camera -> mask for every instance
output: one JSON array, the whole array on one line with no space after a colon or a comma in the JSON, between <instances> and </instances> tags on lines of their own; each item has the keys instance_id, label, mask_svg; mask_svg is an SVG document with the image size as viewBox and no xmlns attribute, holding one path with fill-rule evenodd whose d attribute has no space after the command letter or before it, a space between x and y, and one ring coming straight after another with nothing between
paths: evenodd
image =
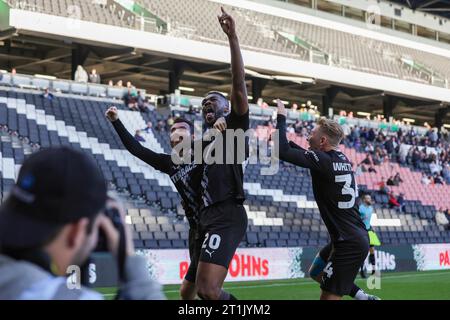
<instances>
[{"instance_id":1,"label":"camera","mask_svg":"<svg viewBox=\"0 0 450 320\"><path fill-rule=\"evenodd\" d=\"M112 203L118 203L118 200L113 196L108 193L107 205L103 213L107 217L112 221L114 227L120 232L124 227L120 212L117 207L112 205ZM106 236L103 231L104 230L99 230L98 240L97 245L94 252L108 252L107 241Z\"/></svg>"},{"instance_id":2,"label":"camera","mask_svg":"<svg viewBox=\"0 0 450 320\"><path fill-rule=\"evenodd\" d=\"M121 203L113 193L109 192L105 208L103 214L111 220L114 227L119 233L119 243L117 255L116 257L109 252L107 238L102 229L99 230L97 245L86 263L82 268L82 276L81 283L86 286L105 286L106 284L110 285L112 283L119 285L120 282L124 280L124 272L126 256L125 233L125 227L118 204ZM100 272L97 270L103 270Z\"/></svg>"}]
</instances>

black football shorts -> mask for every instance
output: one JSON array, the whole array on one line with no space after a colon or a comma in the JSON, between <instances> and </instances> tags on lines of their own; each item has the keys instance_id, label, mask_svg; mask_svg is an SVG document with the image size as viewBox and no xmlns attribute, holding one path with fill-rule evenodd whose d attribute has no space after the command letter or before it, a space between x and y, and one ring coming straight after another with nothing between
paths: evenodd
<instances>
[{"instance_id":1,"label":"black football shorts","mask_svg":"<svg viewBox=\"0 0 450 320\"><path fill-rule=\"evenodd\" d=\"M197 270L203 239L204 238L200 229L198 225L190 225L189 233L188 237L189 237L188 241L190 260L189 268L185 276L185 280L195 284Z\"/></svg>"},{"instance_id":2,"label":"black football shorts","mask_svg":"<svg viewBox=\"0 0 450 320\"><path fill-rule=\"evenodd\" d=\"M362 237L352 240L336 241L328 244L320 251L319 255L321 259L326 262L323 271L321 286L322 290L341 296L345 295L349 295L356 277L361 266L364 262L368 254L369 248L369 241L368 237Z\"/></svg>"},{"instance_id":3,"label":"black football shorts","mask_svg":"<svg viewBox=\"0 0 450 320\"><path fill-rule=\"evenodd\" d=\"M200 228L204 236L201 247L200 260L202 262L211 263L223 266L228 269L230 263L240 243L243 239L246 232L248 221L247 215L244 206L233 201L227 201L218 203L203 209L200 216Z\"/></svg>"}]
</instances>

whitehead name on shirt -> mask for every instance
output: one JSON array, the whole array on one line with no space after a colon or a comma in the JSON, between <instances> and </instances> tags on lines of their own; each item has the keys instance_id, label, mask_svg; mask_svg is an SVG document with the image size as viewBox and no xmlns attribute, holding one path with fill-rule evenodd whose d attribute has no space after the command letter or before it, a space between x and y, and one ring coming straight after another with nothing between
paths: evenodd
<instances>
[{"instance_id":1,"label":"whitehead name on shirt","mask_svg":"<svg viewBox=\"0 0 450 320\"><path fill-rule=\"evenodd\" d=\"M350 163L334 162L333 165L333 170L339 172L351 172L352 170L352 165Z\"/></svg>"}]
</instances>

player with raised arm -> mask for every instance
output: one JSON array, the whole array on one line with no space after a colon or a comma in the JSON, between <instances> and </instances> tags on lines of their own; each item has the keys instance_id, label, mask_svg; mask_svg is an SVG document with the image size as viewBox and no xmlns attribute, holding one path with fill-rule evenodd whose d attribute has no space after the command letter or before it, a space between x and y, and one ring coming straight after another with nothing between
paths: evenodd
<instances>
[{"instance_id":1,"label":"player with raised arm","mask_svg":"<svg viewBox=\"0 0 450 320\"><path fill-rule=\"evenodd\" d=\"M128 132L119 118L117 107L110 107L105 114L112 124L119 136L123 144L130 153L154 168L164 173L169 175L182 199L182 203L189 223L189 241L190 264L187 273L180 289L180 295L183 300L194 300L197 294L197 290L195 286L198 261L203 238L198 227L198 214L200 206L201 196L201 179L203 172L203 165L192 162L177 164L173 163L171 155L158 153L144 147ZM194 128L191 122L181 118L176 118L170 130L170 139L171 147L174 148L183 141L193 141ZM220 131L224 130L226 126L224 118L220 118L215 121L213 127ZM180 160L185 158L181 155Z\"/></svg>"},{"instance_id":2,"label":"player with raised arm","mask_svg":"<svg viewBox=\"0 0 450 320\"><path fill-rule=\"evenodd\" d=\"M286 135L286 118L287 112L282 102L278 100L277 128L279 132L279 159L309 169L311 174L313 191L316 202L331 239L331 243L324 248L318 256L322 263L314 262L316 273L312 277L321 284L321 300L340 300L343 295L349 295L355 287L354 282L359 269L367 256L369 248L369 239L366 229L355 204L357 196L357 187L351 163L343 153L339 151L338 147L344 135L342 128L334 121L321 118L309 136L308 141L310 146L309 150L304 149L292 142L288 142Z\"/></svg>"},{"instance_id":3,"label":"player with raised arm","mask_svg":"<svg viewBox=\"0 0 450 320\"><path fill-rule=\"evenodd\" d=\"M204 165L204 171L202 181L203 193L202 198L203 202L200 217L200 226L205 236L200 257L197 273L197 281L198 295L204 299L211 300L232 300L236 298L221 289L227 274L229 265L239 244L245 236L248 221L246 212L243 206L245 198L243 186L243 163L247 155L236 152L238 139L226 142L227 134L222 133L223 149L223 161L232 152L236 156L230 164L229 161L216 162ZM205 127L211 128L217 119L221 117L230 109L230 113L225 117L228 131L241 129L245 131L249 128L249 112L243 60L240 49L235 23L232 17L222 8L222 13L218 18L223 31L228 36L231 54L232 87L231 100L231 111L227 98L218 92L209 92L202 102L202 110ZM232 146L228 149L227 146L231 142Z\"/></svg>"}]
</instances>

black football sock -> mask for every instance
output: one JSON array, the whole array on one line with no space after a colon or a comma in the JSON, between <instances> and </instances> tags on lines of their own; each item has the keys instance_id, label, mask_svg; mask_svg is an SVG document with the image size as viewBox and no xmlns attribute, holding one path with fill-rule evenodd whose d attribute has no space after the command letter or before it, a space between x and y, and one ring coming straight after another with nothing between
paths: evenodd
<instances>
[{"instance_id":1,"label":"black football sock","mask_svg":"<svg viewBox=\"0 0 450 320\"><path fill-rule=\"evenodd\" d=\"M371 263L372 267L372 274L374 273L376 266L375 256L374 253L370 253L369 256L369 262Z\"/></svg>"},{"instance_id":2,"label":"black football sock","mask_svg":"<svg viewBox=\"0 0 450 320\"><path fill-rule=\"evenodd\" d=\"M349 295L353 298L357 300L368 300L368 295L361 289L355 284L353 284L352 288Z\"/></svg>"}]
</instances>

